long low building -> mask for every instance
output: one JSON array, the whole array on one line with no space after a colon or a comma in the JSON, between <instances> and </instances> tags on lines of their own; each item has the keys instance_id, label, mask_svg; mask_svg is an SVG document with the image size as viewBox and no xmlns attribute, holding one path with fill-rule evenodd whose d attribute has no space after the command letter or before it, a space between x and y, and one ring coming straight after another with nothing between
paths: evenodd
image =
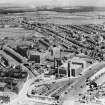
<instances>
[{"instance_id":1,"label":"long low building","mask_svg":"<svg viewBox=\"0 0 105 105\"><path fill-rule=\"evenodd\" d=\"M7 46L3 46L3 51L7 53L17 60L18 62L22 63L27 62L27 59L16 52L11 48Z\"/></svg>"}]
</instances>

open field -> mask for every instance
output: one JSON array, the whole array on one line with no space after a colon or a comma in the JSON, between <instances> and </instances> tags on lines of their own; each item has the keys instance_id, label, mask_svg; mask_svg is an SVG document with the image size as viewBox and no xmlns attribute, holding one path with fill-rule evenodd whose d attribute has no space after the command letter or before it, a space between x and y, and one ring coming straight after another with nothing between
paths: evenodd
<instances>
[{"instance_id":1,"label":"open field","mask_svg":"<svg viewBox=\"0 0 105 105\"><path fill-rule=\"evenodd\" d=\"M23 14L24 13L20 14L14 14L14 16L18 15L23 16L25 16L35 21L47 23L48 21L48 23L61 24L90 24L92 23L95 24L93 23L98 24L103 23L105 20L105 12L96 12L92 11L94 12L90 12L74 13L65 13L61 12L47 11L39 11L37 12L27 12Z\"/></svg>"},{"instance_id":2,"label":"open field","mask_svg":"<svg viewBox=\"0 0 105 105\"><path fill-rule=\"evenodd\" d=\"M38 33L32 30L25 30L21 28L0 28L0 36L1 38L8 37L16 37L17 39L17 37L30 36L34 34L37 35L37 34L40 35Z\"/></svg>"}]
</instances>

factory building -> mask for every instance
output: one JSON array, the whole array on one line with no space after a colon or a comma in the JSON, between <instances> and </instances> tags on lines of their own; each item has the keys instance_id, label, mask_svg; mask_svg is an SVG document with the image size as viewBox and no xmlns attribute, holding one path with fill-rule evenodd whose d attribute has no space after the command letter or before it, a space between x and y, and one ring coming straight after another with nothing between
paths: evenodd
<instances>
[{"instance_id":1,"label":"factory building","mask_svg":"<svg viewBox=\"0 0 105 105\"><path fill-rule=\"evenodd\" d=\"M80 72L84 72L85 68L86 68L93 63L92 62L91 60L87 58L73 57L74 58L70 59L63 64L63 65L59 67L58 71L59 75L63 75L67 77L76 77L80 74L82 73Z\"/></svg>"},{"instance_id":2,"label":"factory building","mask_svg":"<svg viewBox=\"0 0 105 105\"><path fill-rule=\"evenodd\" d=\"M0 91L4 91L6 87L6 83L0 82Z\"/></svg>"},{"instance_id":3,"label":"factory building","mask_svg":"<svg viewBox=\"0 0 105 105\"><path fill-rule=\"evenodd\" d=\"M68 66L67 75L69 77L75 77L79 75L82 71L83 63L73 62L68 62Z\"/></svg>"},{"instance_id":4,"label":"factory building","mask_svg":"<svg viewBox=\"0 0 105 105\"><path fill-rule=\"evenodd\" d=\"M40 53L36 52L38 51L30 50L28 55L29 61L35 62L36 63L40 63Z\"/></svg>"},{"instance_id":5,"label":"factory building","mask_svg":"<svg viewBox=\"0 0 105 105\"><path fill-rule=\"evenodd\" d=\"M28 47L26 46L17 46L17 47L16 51L24 57L29 57L27 56L28 52Z\"/></svg>"},{"instance_id":6,"label":"factory building","mask_svg":"<svg viewBox=\"0 0 105 105\"><path fill-rule=\"evenodd\" d=\"M61 56L61 47L60 46L52 45L54 46L50 46L49 50L51 54L51 57L54 58L60 58Z\"/></svg>"},{"instance_id":7,"label":"factory building","mask_svg":"<svg viewBox=\"0 0 105 105\"><path fill-rule=\"evenodd\" d=\"M46 59L50 59L50 52L48 51L44 52L40 52L35 50L29 50L28 53L28 57L29 61L37 62L38 63L42 64L46 64Z\"/></svg>"}]
</instances>

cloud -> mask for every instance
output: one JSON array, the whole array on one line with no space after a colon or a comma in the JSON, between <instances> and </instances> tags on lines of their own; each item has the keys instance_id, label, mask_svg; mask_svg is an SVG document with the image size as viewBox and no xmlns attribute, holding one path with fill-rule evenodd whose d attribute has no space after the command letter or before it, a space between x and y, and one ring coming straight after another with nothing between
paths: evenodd
<instances>
[{"instance_id":1,"label":"cloud","mask_svg":"<svg viewBox=\"0 0 105 105\"><path fill-rule=\"evenodd\" d=\"M43 5L54 6L81 6L79 5L86 6L93 6L91 5L96 6L105 6L105 0L0 0L0 3L8 3L21 4L21 5L24 4L32 6L39 6Z\"/></svg>"}]
</instances>

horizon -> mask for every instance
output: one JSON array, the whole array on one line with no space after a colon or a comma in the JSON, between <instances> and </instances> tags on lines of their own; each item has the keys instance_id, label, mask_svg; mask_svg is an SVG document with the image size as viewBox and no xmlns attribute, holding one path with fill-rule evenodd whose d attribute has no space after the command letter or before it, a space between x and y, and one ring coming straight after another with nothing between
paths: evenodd
<instances>
[{"instance_id":1,"label":"horizon","mask_svg":"<svg viewBox=\"0 0 105 105\"><path fill-rule=\"evenodd\" d=\"M7 4L7 6L11 5L16 6L20 6L24 7L25 6L34 8L37 7L45 6L48 7L65 7L80 6L92 6L101 7L105 7L105 0L17 0L19 1L15 0L0 0L0 4L1 6Z\"/></svg>"}]
</instances>

